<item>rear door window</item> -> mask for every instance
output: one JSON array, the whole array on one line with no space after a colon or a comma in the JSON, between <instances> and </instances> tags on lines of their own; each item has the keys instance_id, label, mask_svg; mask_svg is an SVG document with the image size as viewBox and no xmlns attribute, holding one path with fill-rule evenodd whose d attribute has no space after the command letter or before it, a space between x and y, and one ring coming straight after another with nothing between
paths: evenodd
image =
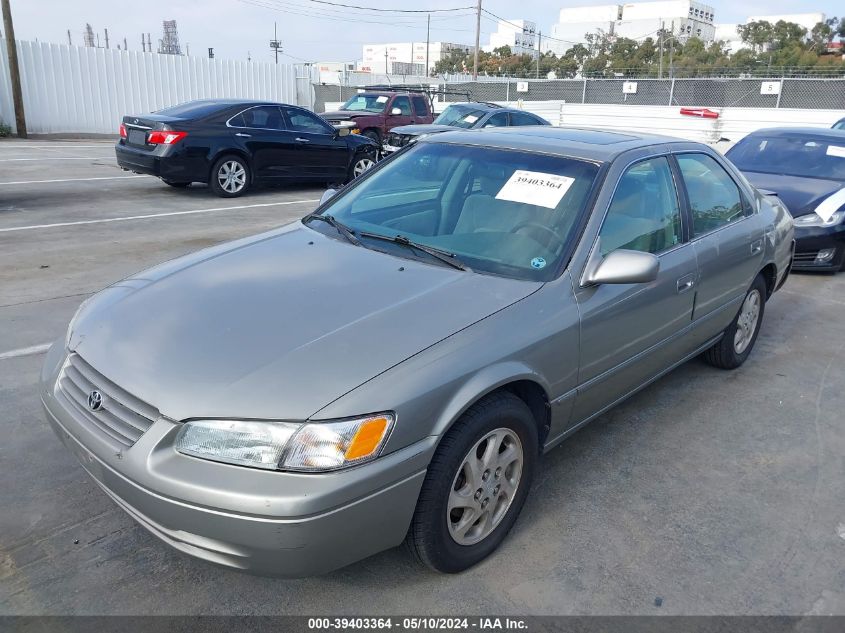
<instances>
[{"instance_id":1,"label":"rear door window","mask_svg":"<svg viewBox=\"0 0 845 633\"><path fill-rule=\"evenodd\" d=\"M246 110L230 120L230 125L237 127L242 127L256 129L279 130L285 130L285 125L278 106L258 106Z\"/></svg>"},{"instance_id":2,"label":"rear door window","mask_svg":"<svg viewBox=\"0 0 845 633\"><path fill-rule=\"evenodd\" d=\"M739 188L722 166L713 158L705 154L679 154L677 160L687 192L693 223L693 235L699 236L742 219L745 215L745 208Z\"/></svg>"},{"instance_id":3,"label":"rear door window","mask_svg":"<svg viewBox=\"0 0 845 633\"><path fill-rule=\"evenodd\" d=\"M426 98L418 96L414 96L412 99L414 109L416 116L425 116L428 114L429 110Z\"/></svg>"},{"instance_id":4,"label":"rear door window","mask_svg":"<svg viewBox=\"0 0 845 633\"><path fill-rule=\"evenodd\" d=\"M501 127L508 126L508 112L501 112L493 115L484 123L483 127Z\"/></svg>"}]
</instances>

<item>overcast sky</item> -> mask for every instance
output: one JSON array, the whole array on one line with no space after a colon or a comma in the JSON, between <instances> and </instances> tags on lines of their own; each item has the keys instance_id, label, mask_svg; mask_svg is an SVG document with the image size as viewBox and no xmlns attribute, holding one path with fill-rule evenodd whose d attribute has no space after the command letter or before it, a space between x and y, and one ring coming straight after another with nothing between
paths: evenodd
<instances>
[{"instance_id":1,"label":"overcast sky","mask_svg":"<svg viewBox=\"0 0 845 633\"><path fill-rule=\"evenodd\" d=\"M69 28L74 45L81 45L85 23L90 22L104 46L104 29L108 29L112 46L122 45L125 37L130 49L140 50L141 33L150 32L155 50L162 31L161 21L165 19L176 19L183 49L189 45L191 55L207 55L207 47L214 47L217 58L226 58L272 60L269 42L273 34L273 21L278 22L278 35L287 56L280 57L280 61L352 61L362 58L362 43L425 41L425 15L407 14L400 16L339 8L307 0L88 0L11 0L16 36L20 39L66 43ZM755 0L751 2L712 0L718 22L744 22L747 15L821 11L829 17L845 11L841 0ZM607 0L592 2L583 0L483 0L484 8L506 19L524 18L535 21L541 31L548 32L561 7L612 3ZM431 40L474 43L475 18L472 9L449 13L432 13ZM346 4L395 9L435 9L474 5L476 0L332 0ZM482 19L482 45L487 43L487 35L496 28L493 19Z\"/></svg>"}]
</instances>

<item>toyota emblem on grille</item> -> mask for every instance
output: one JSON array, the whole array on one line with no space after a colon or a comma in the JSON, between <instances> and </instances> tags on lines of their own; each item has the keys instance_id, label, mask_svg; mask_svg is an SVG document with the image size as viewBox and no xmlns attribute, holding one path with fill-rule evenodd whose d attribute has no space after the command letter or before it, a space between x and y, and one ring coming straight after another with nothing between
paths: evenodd
<instances>
[{"instance_id":1,"label":"toyota emblem on grille","mask_svg":"<svg viewBox=\"0 0 845 633\"><path fill-rule=\"evenodd\" d=\"M97 411L101 409L103 404L103 397L101 393L96 390L92 390L88 396L88 400L87 401L89 409L93 411Z\"/></svg>"}]
</instances>

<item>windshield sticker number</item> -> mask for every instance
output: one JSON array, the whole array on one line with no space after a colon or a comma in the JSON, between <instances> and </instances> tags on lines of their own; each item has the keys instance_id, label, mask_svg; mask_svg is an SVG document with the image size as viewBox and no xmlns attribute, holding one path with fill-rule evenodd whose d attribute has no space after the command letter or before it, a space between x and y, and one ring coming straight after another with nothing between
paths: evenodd
<instances>
[{"instance_id":1,"label":"windshield sticker number","mask_svg":"<svg viewBox=\"0 0 845 633\"><path fill-rule=\"evenodd\" d=\"M827 148L826 154L830 156L845 158L845 147L839 146L829 145Z\"/></svg>"},{"instance_id":2,"label":"windshield sticker number","mask_svg":"<svg viewBox=\"0 0 845 633\"><path fill-rule=\"evenodd\" d=\"M529 204L553 209L557 206L574 182L574 178L552 174L522 170L516 170L495 197L495 199Z\"/></svg>"},{"instance_id":3,"label":"windshield sticker number","mask_svg":"<svg viewBox=\"0 0 845 633\"><path fill-rule=\"evenodd\" d=\"M385 103L388 101L388 97L386 96L378 96L376 100L377 103Z\"/></svg>"}]
</instances>

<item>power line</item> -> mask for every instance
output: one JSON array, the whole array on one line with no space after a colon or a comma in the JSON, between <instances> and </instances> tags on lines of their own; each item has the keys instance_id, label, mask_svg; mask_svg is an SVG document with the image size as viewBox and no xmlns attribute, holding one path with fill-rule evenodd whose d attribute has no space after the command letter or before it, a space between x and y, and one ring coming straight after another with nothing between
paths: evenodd
<instances>
[{"instance_id":1,"label":"power line","mask_svg":"<svg viewBox=\"0 0 845 633\"><path fill-rule=\"evenodd\" d=\"M476 8L471 6L467 7L459 7L440 9L422 9L418 10L396 9L390 9L352 5L334 2L327 0L309 0L310 2L347 8L379 12L402 13L411 13L424 14L433 13L452 12Z\"/></svg>"}]
</instances>

